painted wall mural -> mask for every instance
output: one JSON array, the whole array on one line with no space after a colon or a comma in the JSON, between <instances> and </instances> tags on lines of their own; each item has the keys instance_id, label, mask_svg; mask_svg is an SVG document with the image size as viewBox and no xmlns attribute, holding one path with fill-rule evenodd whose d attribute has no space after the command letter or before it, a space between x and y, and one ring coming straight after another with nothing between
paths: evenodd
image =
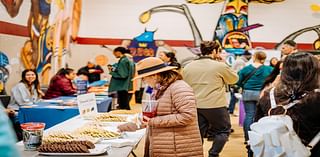
<instances>
[{"instance_id":1,"label":"painted wall mural","mask_svg":"<svg viewBox=\"0 0 320 157\"><path fill-rule=\"evenodd\" d=\"M151 57L151 56L155 57L158 47L155 42L154 37L154 33L157 31L149 31L145 30L142 34L138 36L133 39L128 47L129 51L130 50L133 57L134 62L137 62L147 57Z\"/></svg>"},{"instance_id":2,"label":"painted wall mural","mask_svg":"<svg viewBox=\"0 0 320 157\"><path fill-rule=\"evenodd\" d=\"M9 69L8 71L7 67L9 64L9 60L6 54L0 51L0 94L6 94L5 88L5 84L7 81L9 77Z\"/></svg>"},{"instance_id":3,"label":"painted wall mural","mask_svg":"<svg viewBox=\"0 0 320 157\"><path fill-rule=\"evenodd\" d=\"M154 58L157 54L157 51L159 47L162 47L171 52L176 53L176 50L175 50L169 45L164 42L165 41L159 40L154 40L154 34L156 31L157 30L151 31L147 31L149 30L145 29L144 32L139 35L135 37L131 40L128 39L122 40L121 46L125 47L129 49L131 53L133 61L136 62L137 62L145 58L153 56ZM113 50L107 46L106 45L102 45L102 47L106 48L110 51L112 52Z\"/></svg>"},{"instance_id":4,"label":"painted wall mural","mask_svg":"<svg viewBox=\"0 0 320 157\"><path fill-rule=\"evenodd\" d=\"M258 23L252 25L248 25L248 8L249 0L188 0L188 3L198 4L211 3L225 2L224 6L222 9L221 15L217 23L217 25L214 31L214 35L213 40L219 42L222 48L228 52L236 55L240 55L247 49L251 49L252 47L249 34L249 30L257 28L264 25ZM154 7L144 12L140 15L139 19L141 23L145 23L149 21L152 14L159 12L173 12L183 14L187 19L191 28L194 39L194 46L199 47L203 39L199 30L191 14L187 5L184 4L180 5L163 5ZM275 2L281 2L285 0L253 0L252 2L257 2L269 4ZM195 54L197 54L200 52L195 48L189 48L189 50Z\"/></svg>"},{"instance_id":5,"label":"painted wall mural","mask_svg":"<svg viewBox=\"0 0 320 157\"><path fill-rule=\"evenodd\" d=\"M276 49L280 49L284 42L288 40L295 40L296 38L304 33L312 31L316 33L318 36L318 38L313 42L313 46L314 50L320 50L320 25L316 25L316 26L307 27L299 30L295 32L294 32L283 39L280 43L275 46Z\"/></svg>"},{"instance_id":6,"label":"painted wall mural","mask_svg":"<svg viewBox=\"0 0 320 157\"><path fill-rule=\"evenodd\" d=\"M163 5L154 7L144 12L140 15L139 19L141 23L146 23L151 19L151 15L155 13L164 12L172 12L181 14L185 16L191 28L192 33L194 38L194 42L195 46L200 46L200 44L202 41L202 37L200 32L193 18L187 5L185 4L181 4L183 5Z\"/></svg>"},{"instance_id":7,"label":"painted wall mural","mask_svg":"<svg viewBox=\"0 0 320 157\"><path fill-rule=\"evenodd\" d=\"M226 0L216 27L214 31L214 35L213 40L219 42L222 48L228 52L237 55L241 55L247 49L251 49L252 45L249 34L249 30L257 28L264 25L257 23L259 24L248 25L248 10L249 0ZM189 3L199 4L208 3L213 3L222 2L222 0L188 0ZM281 2L284 0L256 0L253 2L270 3L277 2Z\"/></svg>"},{"instance_id":8,"label":"painted wall mural","mask_svg":"<svg viewBox=\"0 0 320 157\"><path fill-rule=\"evenodd\" d=\"M50 71L53 64L53 74L67 63L65 61L66 56L69 52L69 45L71 38L75 39L77 35L80 22L81 8L82 0L57 0L53 3L52 0L31 0L31 6L27 24L30 39L26 41L21 50L21 59L25 68L29 68L36 69L39 74L41 74L42 84L48 84ZM1 2L5 7L9 15L13 18L17 16L23 0L2 0ZM58 10L52 17L51 13L51 4L57 5ZM49 17L55 19L51 25L49 22Z\"/></svg>"}]
</instances>

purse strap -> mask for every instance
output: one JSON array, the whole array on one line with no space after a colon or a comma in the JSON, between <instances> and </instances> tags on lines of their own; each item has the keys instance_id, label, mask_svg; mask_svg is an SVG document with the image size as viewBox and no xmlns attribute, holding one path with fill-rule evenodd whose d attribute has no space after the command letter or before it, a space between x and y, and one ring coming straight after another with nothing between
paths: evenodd
<instances>
[{"instance_id":1,"label":"purse strap","mask_svg":"<svg viewBox=\"0 0 320 157\"><path fill-rule=\"evenodd\" d=\"M307 148L311 150L320 140L320 130L315 137L311 140L307 146ZM270 94L271 109L273 109L277 107L278 105L276 103L274 93L275 87L273 87L270 91L270 92L269 96ZM294 101L286 105L282 106L285 110L287 110L292 107L300 101L298 100L294 100Z\"/></svg>"},{"instance_id":2,"label":"purse strap","mask_svg":"<svg viewBox=\"0 0 320 157\"><path fill-rule=\"evenodd\" d=\"M241 85L245 86L244 85L256 72L264 66L265 65L262 65L252 71L249 75L247 75L245 79L241 82Z\"/></svg>"}]
</instances>

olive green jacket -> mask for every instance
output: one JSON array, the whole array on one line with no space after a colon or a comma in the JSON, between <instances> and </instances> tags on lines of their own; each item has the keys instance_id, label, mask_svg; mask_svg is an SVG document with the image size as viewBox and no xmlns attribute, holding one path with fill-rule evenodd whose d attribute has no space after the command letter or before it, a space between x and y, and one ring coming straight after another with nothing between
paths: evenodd
<instances>
[{"instance_id":1,"label":"olive green jacket","mask_svg":"<svg viewBox=\"0 0 320 157\"><path fill-rule=\"evenodd\" d=\"M112 75L112 76L109 87L108 92L121 91L127 91L132 90L133 86L132 81L132 79L134 75L134 63L130 61L129 60L126 56L124 56L120 58L115 69L109 73Z\"/></svg>"}]
</instances>

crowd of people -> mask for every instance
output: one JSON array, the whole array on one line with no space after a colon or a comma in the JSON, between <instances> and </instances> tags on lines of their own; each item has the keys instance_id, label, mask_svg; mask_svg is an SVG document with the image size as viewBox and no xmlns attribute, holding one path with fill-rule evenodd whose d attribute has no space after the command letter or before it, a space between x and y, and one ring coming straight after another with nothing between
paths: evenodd
<instances>
[{"instance_id":1,"label":"crowd of people","mask_svg":"<svg viewBox=\"0 0 320 157\"><path fill-rule=\"evenodd\" d=\"M269 65L264 65L268 55L263 51L257 51L253 54L247 51L236 59L234 64L230 66L222 59L220 45L213 41L205 41L201 43L199 57L189 63L182 68L175 56L174 52L160 51L158 57L149 57L134 64L129 49L122 47L118 47L113 50L113 55L118 59L117 63L108 66L108 70L111 77L108 92L113 97L117 97L118 108L130 110L130 102L134 88L134 80L141 79L148 88L150 95L149 99L157 101L156 117L149 117L145 116L136 123L131 122L117 126L120 131L134 131L147 127L145 146L145 156L203 156L203 140L209 134L213 139L212 145L208 152L210 157L218 157L229 138L231 132L230 114L234 115L234 110L236 103L242 100L245 108L244 131L244 144L248 151L248 157L254 156L250 149L248 133L250 129L250 125L267 115L271 107L269 93L271 88L275 88L275 99L277 104L285 105L293 101L300 101L287 114L292 118L294 128L303 144L307 145L320 130L320 124L317 120L320 110L318 103L320 83L319 79L320 71L320 64L318 59L310 53L298 51L294 41L289 40L283 44L280 58L272 58ZM8 109L2 109L10 118L16 132L17 138L21 140L21 131L16 117L21 105L32 104L42 99L49 99L77 94L77 87L73 80L80 79L86 80L90 83L101 80L100 74L104 72L103 68L92 61L88 61L87 65L79 69L76 74L75 69L67 68L62 68L53 76L46 92L41 91L38 75L33 69L27 69L22 72L21 81L11 89L11 100ZM14 143L7 118L1 118L0 136L2 131L12 139L8 142ZM312 149L312 156L320 156L320 143ZM242 90L242 98L239 100L234 94ZM7 147L13 155L17 152L15 147ZM230 93L230 100L225 96L228 89ZM1 112L0 116L5 116Z\"/></svg>"},{"instance_id":2,"label":"crowd of people","mask_svg":"<svg viewBox=\"0 0 320 157\"><path fill-rule=\"evenodd\" d=\"M248 157L254 156L250 148L248 132L250 129L250 125L267 115L270 108L269 90L275 86L275 98L279 105L285 105L293 101L300 101L288 114L293 120L294 129L305 146L320 132L320 123L316 120L320 110L317 106L317 99L319 91L319 72L320 64L318 59L310 53L297 51L296 44L293 40L285 42L281 50L281 58L272 58L269 65L265 65L267 54L262 51L257 51L252 55L247 51L240 57L236 60L236 64L231 67L226 64L219 55L221 51L217 43L211 41L201 43L201 55L186 65L182 70L171 69L170 62L175 61L168 59L165 52L161 53L160 57L164 62L162 63L151 57L137 63L138 76L153 89L151 98L158 101L157 116L152 118L144 116L141 126L130 122L119 126L120 131L133 131L143 128L147 128L148 135L146 141L145 156L191 156L203 156L198 140L201 139L202 142L207 133L213 135L213 143L208 153L210 157L218 157L228 139L232 129L231 128L229 113L233 114L234 106L238 100L230 98L229 107L226 96L226 86L231 86L231 95L239 91L239 87L242 91L242 96L241 101L243 101L245 110L244 131L244 144L248 151ZM311 156L320 156L319 143L311 150ZM162 144L172 144L175 146L170 145L164 150ZM185 135L184 131L189 129L189 133ZM252 58L252 63L248 65L248 61ZM160 133L168 136L162 136L158 137ZM185 143L181 142L181 135L183 138ZM307 96L302 97L306 92ZM190 88L194 92L189 92ZM171 150L178 147L179 149ZM181 71L182 78L179 73Z\"/></svg>"}]
</instances>

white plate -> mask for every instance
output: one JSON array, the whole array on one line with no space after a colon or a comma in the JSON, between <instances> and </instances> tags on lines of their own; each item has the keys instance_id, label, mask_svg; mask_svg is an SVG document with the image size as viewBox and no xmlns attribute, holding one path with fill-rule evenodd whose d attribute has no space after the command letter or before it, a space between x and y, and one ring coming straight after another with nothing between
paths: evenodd
<instances>
[{"instance_id":1,"label":"white plate","mask_svg":"<svg viewBox=\"0 0 320 157\"><path fill-rule=\"evenodd\" d=\"M105 153L110 150L111 150L111 145L109 144L95 144L95 148L93 149L89 149L90 153L50 153L44 152L40 152L38 153L42 155L57 156L88 156L99 155Z\"/></svg>"}]
</instances>

